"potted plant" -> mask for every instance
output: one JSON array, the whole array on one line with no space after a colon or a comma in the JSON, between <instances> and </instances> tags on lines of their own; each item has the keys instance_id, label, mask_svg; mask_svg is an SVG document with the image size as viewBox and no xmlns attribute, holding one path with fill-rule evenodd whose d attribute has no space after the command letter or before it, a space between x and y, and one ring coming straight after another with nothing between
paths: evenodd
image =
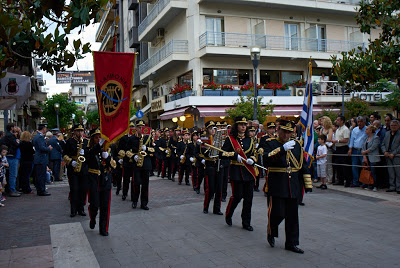
<instances>
[{"instance_id":1,"label":"potted plant","mask_svg":"<svg viewBox=\"0 0 400 268\"><path fill-rule=\"evenodd\" d=\"M180 87L181 91L180 94L182 99L183 98L193 95L192 94L192 87L188 85L185 84Z\"/></svg>"},{"instance_id":2,"label":"potted plant","mask_svg":"<svg viewBox=\"0 0 400 268\"><path fill-rule=\"evenodd\" d=\"M262 88L258 90L258 96L274 96L274 89L272 89L269 87L269 83L265 84Z\"/></svg>"},{"instance_id":3,"label":"potted plant","mask_svg":"<svg viewBox=\"0 0 400 268\"><path fill-rule=\"evenodd\" d=\"M203 85L203 95L206 96L220 96L221 94L220 85L218 85L213 82L209 83L211 84Z\"/></svg>"},{"instance_id":4,"label":"potted plant","mask_svg":"<svg viewBox=\"0 0 400 268\"><path fill-rule=\"evenodd\" d=\"M221 85L221 88L222 96L238 96L239 92L239 90L235 90L233 86L231 85Z\"/></svg>"},{"instance_id":5,"label":"potted plant","mask_svg":"<svg viewBox=\"0 0 400 268\"><path fill-rule=\"evenodd\" d=\"M171 100L171 101L186 97L191 95L192 88L188 85L181 85L175 84L173 88L170 91L171 95L172 93Z\"/></svg>"},{"instance_id":6,"label":"potted plant","mask_svg":"<svg viewBox=\"0 0 400 268\"><path fill-rule=\"evenodd\" d=\"M291 96L291 91L287 89L289 88L287 84L282 84L284 85L277 83L268 83L266 84L265 84L264 88L266 88L270 89L274 91L274 96Z\"/></svg>"},{"instance_id":7,"label":"potted plant","mask_svg":"<svg viewBox=\"0 0 400 268\"><path fill-rule=\"evenodd\" d=\"M249 83L245 85L242 85L240 88L241 94L242 96L246 96L252 94L254 91L254 85L253 83ZM257 84L257 88L258 90L262 88L262 85Z\"/></svg>"},{"instance_id":8,"label":"potted plant","mask_svg":"<svg viewBox=\"0 0 400 268\"><path fill-rule=\"evenodd\" d=\"M292 86L295 88L304 88L306 86L306 82L304 80L300 79L301 80L298 80L292 83Z\"/></svg>"}]
</instances>

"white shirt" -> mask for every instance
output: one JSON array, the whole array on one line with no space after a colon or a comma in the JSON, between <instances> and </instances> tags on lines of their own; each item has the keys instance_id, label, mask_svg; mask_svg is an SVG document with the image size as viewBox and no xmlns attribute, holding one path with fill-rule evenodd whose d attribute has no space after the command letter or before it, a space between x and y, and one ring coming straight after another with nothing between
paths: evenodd
<instances>
[{"instance_id":1,"label":"white shirt","mask_svg":"<svg viewBox=\"0 0 400 268\"><path fill-rule=\"evenodd\" d=\"M328 151L326 145L319 145L317 149L317 156L327 155ZM323 164L327 162L327 156L317 159L317 164Z\"/></svg>"}]
</instances>

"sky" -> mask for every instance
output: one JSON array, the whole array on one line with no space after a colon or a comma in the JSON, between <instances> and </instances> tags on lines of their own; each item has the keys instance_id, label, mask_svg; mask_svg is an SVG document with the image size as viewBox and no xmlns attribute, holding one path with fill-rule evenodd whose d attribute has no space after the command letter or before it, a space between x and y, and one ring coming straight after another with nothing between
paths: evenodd
<instances>
[{"instance_id":1,"label":"sky","mask_svg":"<svg viewBox=\"0 0 400 268\"><path fill-rule=\"evenodd\" d=\"M70 48L72 48L72 44L73 40L80 38L83 44L89 42L91 43L91 50L96 52L100 48L101 42L95 42L95 35L98 27L98 23L94 24L91 24L84 29L78 36L79 29L75 29L72 33L68 35L68 37L70 44ZM45 88L49 88L48 97L63 92L67 92L70 88L70 84L56 84L56 75L53 76L46 72L42 71L39 73L43 74L43 78L46 82ZM87 53L84 58L77 61L72 68L68 68L67 70L77 71L78 70L80 71L93 70L93 58L91 53ZM54 33L54 28L52 29Z\"/></svg>"}]
</instances>

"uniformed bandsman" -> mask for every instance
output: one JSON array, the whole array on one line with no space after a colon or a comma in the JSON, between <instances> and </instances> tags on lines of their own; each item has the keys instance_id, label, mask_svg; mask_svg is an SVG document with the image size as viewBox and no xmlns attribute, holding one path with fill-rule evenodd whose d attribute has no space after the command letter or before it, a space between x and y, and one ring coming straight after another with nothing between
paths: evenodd
<instances>
[{"instance_id":1,"label":"uniformed bandsman","mask_svg":"<svg viewBox=\"0 0 400 268\"><path fill-rule=\"evenodd\" d=\"M257 137L256 133L256 129L254 126L250 126L248 130L249 130L249 135L252 139L256 149L255 152L255 158L257 159L256 163L259 164L259 156L258 154L259 140ZM256 173L256 178L254 186L254 191L259 192L260 173L260 171L256 168L255 167Z\"/></svg>"},{"instance_id":2,"label":"uniformed bandsman","mask_svg":"<svg viewBox=\"0 0 400 268\"><path fill-rule=\"evenodd\" d=\"M177 153L179 160L179 174L178 178L179 183L177 184L181 185L182 183L183 177L185 177L185 181L186 185L190 185L189 181L189 177L191 170L191 163L190 158L192 157L193 153L191 149L190 142L190 135L189 130L186 128L182 130L182 134L183 136L182 141L178 142L177 149Z\"/></svg>"},{"instance_id":3,"label":"uniformed bandsman","mask_svg":"<svg viewBox=\"0 0 400 268\"><path fill-rule=\"evenodd\" d=\"M88 143L87 139L83 139L83 134L84 130L83 126L79 124L74 126L73 137L68 139L65 146L63 159L67 167L67 171L68 179L70 187L70 198L71 210L70 217L74 217L77 213L82 216L86 216L86 213L84 211L84 207L86 204L86 199L88 183L87 174L87 164L84 157L86 148Z\"/></svg>"},{"instance_id":4,"label":"uniformed bandsman","mask_svg":"<svg viewBox=\"0 0 400 268\"><path fill-rule=\"evenodd\" d=\"M271 138L275 138L276 136L276 126L275 122L269 122L268 124L267 122L267 127L266 134L260 138L259 149L260 150L261 150L260 154L260 158L262 154L263 154L266 140ZM265 182L263 188L264 196L268 197L268 183L267 185L268 177L266 172L265 177Z\"/></svg>"},{"instance_id":5,"label":"uniformed bandsman","mask_svg":"<svg viewBox=\"0 0 400 268\"><path fill-rule=\"evenodd\" d=\"M174 180L172 177L171 165L170 158L172 154L172 152L169 146L170 140L170 132L169 128L165 128L164 127L163 132L158 145L158 149L161 153L162 157L162 171L161 176L162 178L166 177L166 175L169 180Z\"/></svg>"},{"instance_id":6,"label":"uniformed bandsman","mask_svg":"<svg viewBox=\"0 0 400 268\"><path fill-rule=\"evenodd\" d=\"M96 223L96 217L99 210L100 210L99 221L99 230L101 235L108 236L109 219L110 215L111 193L112 184L111 169L116 167L117 163L110 155L111 149L108 150L108 152L103 150L102 146L104 141L101 137L100 129L95 129L90 132L90 139L86 155L88 167L89 189L89 202L90 228L94 230Z\"/></svg>"},{"instance_id":7,"label":"uniformed bandsman","mask_svg":"<svg viewBox=\"0 0 400 268\"><path fill-rule=\"evenodd\" d=\"M171 180L174 181L175 181L175 176L178 171L179 167L179 159L177 155L177 147L178 143L181 139L180 134L181 131L180 131L179 127L176 127L173 132L170 138L169 145L170 151L171 149L171 154L169 158L171 170Z\"/></svg>"},{"instance_id":8,"label":"uniformed bandsman","mask_svg":"<svg viewBox=\"0 0 400 268\"><path fill-rule=\"evenodd\" d=\"M147 205L149 200L149 174L152 169L151 162L150 154L155 152L152 146L153 141L151 135L142 135L142 129L145 125L144 120L136 120L136 134L132 138L132 151L134 154L134 174L132 182L132 208L136 208L140 195L141 204L140 208L145 210L149 210Z\"/></svg>"},{"instance_id":9,"label":"uniformed bandsman","mask_svg":"<svg viewBox=\"0 0 400 268\"><path fill-rule=\"evenodd\" d=\"M268 192L269 198L268 221L268 233L267 240L271 247L275 247L275 237L278 237L278 226L285 218L285 230L286 236L285 249L297 253L304 253L304 251L297 247L299 244L298 197L300 193L300 179L304 181L306 192L311 192L312 188L311 177L306 166L302 147L298 141L291 138L294 127L294 123L286 120L281 120L278 131L278 137L267 139L264 148L264 165L268 167Z\"/></svg>"},{"instance_id":10,"label":"uniformed bandsman","mask_svg":"<svg viewBox=\"0 0 400 268\"><path fill-rule=\"evenodd\" d=\"M120 158L119 163L123 162L122 163L123 167L123 175L122 196L122 200L126 200L128 193L130 182L133 175L133 154L130 147L131 139L132 135L131 135L134 131L134 124L131 122L129 126L130 129L128 134L124 136L119 140L118 153L118 154ZM117 191L118 195L119 191Z\"/></svg>"},{"instance_id":11,"label":"uniformed bandsman","mask_svg":"<svg viewBox=\"0 0 400 268\"><path fill-rule=\"evenodd\" d=\"M155 141L154 139L155 153L156 161L157 177L160 177L161 173L162 175L163 165L163 157L165 156L164 152L160 151L160 147L161 139L163 131L161 130L157 130L156 132Z\"/></svg>"},{"instance_id":12,"label":"uniformed bandsman","mask_svg":"<svg viewBox=\"0 0 400 268\"><path fill-rule=\"evenodd\" d=\"M254 139L250 137L249 132L246 127L247 123L247 119L244 117L237 117L228 137L226 139L222 148L225 152L221 154L223 158L227 158L231 160L231 164L229 173L232 190L232 196L230 197L225 216L226 223L230 226L232 226L232 217L235 209L241 200L243 198L242 219L242 227L249 231L253 231L253 227L251 225L251 213L253 194L253 190L256 176L254 166L256 159L254 155L255 149Z\"/></svg>"},{"instance_id":13,"label":"uniformed bandsman","mask_svg":"<svg viewBox=\"0 0 400 268\"><path fill-rule=\"evenodd\" d=\"M122 156L121 158L118 154L119 141L118 141L110 145L112 155L115 159L117 161L115 169L112 169L113 186L114 184L116 188L116 195L119 195L119 193L122 187L122 173L123 175L122 168L122 164L120 164L120 162L122 163Z\"/></svg>"},{"instance_id":14,"label":"uniformed bandsman","mask_svg":"<svg viewBox=\"0 0 400 268\"><path fill-rule=\"evenodd\" d=\"M191 136L189 146L192 153L192 154L189 158L191 171L192 181L193 190L197 192L198 169L196 165L197 163L196 155L197 139L199 138L197 130L193 130L190 135Z\"/></svg>"},{"instance_id":15,"label":"uniformed bandsman","mask_svg":"<svg viewBox=\"0 0 400 268\"><path fill-rule=\"evenodd\" d=\"M219 171L222 182L222 197L221 201L226 203L227 191L229 179L229 171L230 161L229 159L221 158L220 161L220 171ZM223 121L219 124L221 125L220 129L223 130L228 128L228 125L226 121ZM226 132L226 136L228 134L227 130Z\"/></svg>"}]
</instances>

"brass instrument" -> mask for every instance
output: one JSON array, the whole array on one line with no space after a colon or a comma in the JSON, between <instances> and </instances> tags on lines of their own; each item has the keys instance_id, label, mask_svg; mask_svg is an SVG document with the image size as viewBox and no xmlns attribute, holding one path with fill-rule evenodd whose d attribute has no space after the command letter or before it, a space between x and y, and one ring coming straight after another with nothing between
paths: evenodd
<instances>
[{"instance_id":1,"label":"brass instrument","mask_svg":"<svg viewBox=\"0 0 400 268\"><path fill-rule=\"evenodd\" d=\"M140 139L139 144L139 149L138 147L139 153L136 154L139 158L137 162L137 167L142 167L143 165L145 156L147 156L147 153L146 152L142 150L143 142L143 135Z\"/></svg>"},{"instance_id":2,"label":"brass instrument","mask_svg":"<svg viewBox=\"0 0 400 268\"><path fill-rule=\"evenodd\" d=\"M216 132L213 138L213 147L221 149L227 136L228 136L228 129L218 129L220 130L216 130ZM210 157L214 158L212 157L218 158L217 171L218 173L219 171L221 166L219 157L217 156L219 155L218 150L212 148L212 149L210 153Z\"/></svg>"},{"instance_id":3,"label":"brass instrument","mask_svg":"<svg viewBox=\"0 0 400 268\"><path fill-rule=\"evenodd\" d=\"M128 150L130 151L126 151L125 156L129 158L130 159L129 162L132 162L132 157L134 156L134 152L133 154L132 150Z\"/></svg>"},{"instance_id":4,"label":"brass instrument","mask_svg":"<svg viewBox=\"0 0 400 268\"><path fill-rule=\"evenodd\" d=\"M169 143L170 139L169 138L167 142L167 146L166 150L168 150L166 156L167 158L171 157L171 152L172 154L171 148L169 148Z\"/></svg>"},{"instance_id":5,"label":"brass instrument","mask_svg":"<svg viewBox=\"0 0 400 268\"><path fill-rule=\"evenodd\" d=\"M80 155L80 151L82 150L83 144L83 138L81 138L79 142L79 145L77 149L77 154L76 159L77 164L74 168L74 172L79 173L81 170L83 162L87 161L86 160L84 156Z\"/></svg>"},{"instance_id":6,"label":"brass instrument","mask_svg":"<svg viewBox=\"0 0 400 268\"><path fill-rule=\"evenodd\" d=\"M183 153L183 157L180 161L181 164L184 164L186 160L186 154L185 156L186 152L188 145L188 144L187 142L185 149Z\"/></svg>"}]
</instances>

